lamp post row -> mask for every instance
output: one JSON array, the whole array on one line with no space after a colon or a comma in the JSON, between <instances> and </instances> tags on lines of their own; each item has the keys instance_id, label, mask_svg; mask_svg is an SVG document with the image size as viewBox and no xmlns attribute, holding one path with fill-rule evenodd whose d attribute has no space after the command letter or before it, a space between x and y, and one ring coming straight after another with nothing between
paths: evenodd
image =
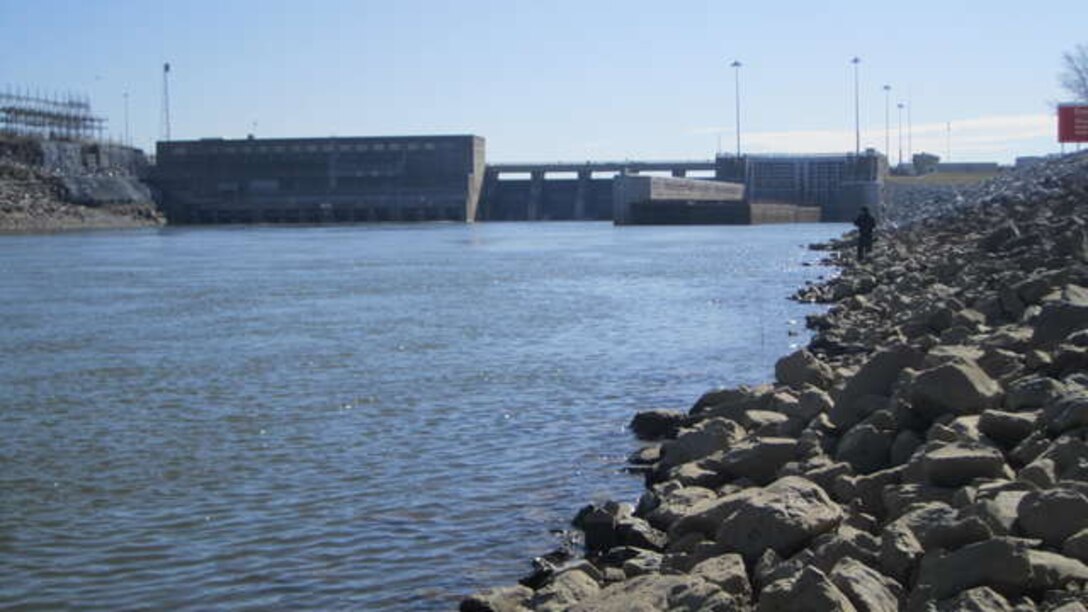
<instances>
[{"instance_id":1,"label":"lamp post row","mask_svg":"<svg viewBox=\"0 0 1088 612\"><path fill-rule=\"evenodd\" d=\"M736 156L741 157L741 139L740 82L739 78L740 68L744 65L738 60L734 60L729 65L734 69ZM856 56L850 60L854 67L855 147L855 154L860 157L860 81L859 66L861 59ZM890 99L891 85L885 84L882 88L885 93L885 156L890 153ZM908 123L910 119L910 108L901 101L897 105L899 112L899 165L903 162L902 140L902 111L906 107L908 111ZM911 135L907 135L909 140Z\"/></svg>"}]
</instances>

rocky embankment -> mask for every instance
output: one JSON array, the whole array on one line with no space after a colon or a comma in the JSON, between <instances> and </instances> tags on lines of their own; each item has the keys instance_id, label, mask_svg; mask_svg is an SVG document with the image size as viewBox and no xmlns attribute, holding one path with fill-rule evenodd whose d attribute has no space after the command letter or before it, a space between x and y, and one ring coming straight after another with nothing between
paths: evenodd
<instances>
[{"instance_id":1,"label":"rocky embankment","mask_svg":"<svg viewBox=\"0 0 1088 612\"><path fill-rule=\"evenodd\" d=\"M637 414L631 427L640 438L657 440L631 457L647 478L647 491L636 504L610 503L585 507L573 521L584 534L585 558L564 560L562 553L537 561L537 571L516 586L485 591L462 601L461 610L1021 610L1084 610L1088 600L1088 256L1088 156L1070 157L996 179L962 200L909 211L917 222L883 234L870 261L853 264L845 241L831 255L844 268L840 278L801 291L798 297L832 304L827 313L809 318L815 334L809 347L780 359L773 384L708 392L688 412L654 411Z\"/></svg>"},{"instance_id":2,"label":"rocky embankment","mask_svg":"<svg viewBox=\"0 0 1088 612\"><path fill-rule=\"evenodd\" d=\"M149 196L130 186L140 184L135 178L119 177L117 169L103 168L92 171L48 168L42 165L41 144L32 140L3 137L0 141L0 232L41 232L83 229L126 228L164 225L165 219ZM95 189L108 193L106 197L93 198Z\"/></svg>"}]
</instances>

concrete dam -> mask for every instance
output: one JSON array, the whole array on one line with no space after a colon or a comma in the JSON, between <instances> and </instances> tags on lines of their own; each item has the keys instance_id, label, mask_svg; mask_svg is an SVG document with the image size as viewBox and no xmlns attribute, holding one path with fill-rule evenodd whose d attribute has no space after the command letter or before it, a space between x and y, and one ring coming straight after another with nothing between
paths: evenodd
<instances>
[{"instance_id":1,"label":"concrete dam","mask_svg":"<svg viewBox=\"0 0 1088 612\"><path fill-rule=\"evenodd\" d=\"M713 160L561 163L485 164L485 139L471 135L278 139L210 139L158 142L156 165L151 179L161 206L172 224L262 223L340 223L394 221L505 221L612 220L620 224L811 222L851 220L861 205L878 206L886 160L871 150L862 155L780 156L719 156Z\"/></svg>"}]
</instances>

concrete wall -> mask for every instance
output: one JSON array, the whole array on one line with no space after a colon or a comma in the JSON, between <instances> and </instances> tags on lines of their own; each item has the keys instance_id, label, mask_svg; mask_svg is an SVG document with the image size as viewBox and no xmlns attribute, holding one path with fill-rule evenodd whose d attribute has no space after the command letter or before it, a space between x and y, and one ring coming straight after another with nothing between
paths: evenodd
<instances>
[{"instance_id":1,"label":"concrete wall","mask_svg":"<svg viewBox=\"0 0 1088 612\"><path fill-rule=\"evenodd\" d=\"M855 217L861 206L867 206L875 211L879 207L883 177L887 171L887 162L883 156L870 151L860 155L818 155L796 156L784 155L722 156L717 159L716 179L721 180L743 180L747 188L747 199L750 203L787 204L803 207L798 214L807 219L813 214L809 207L820 208L820 219L824 221L849 221ZM781 213L768 213L772 217L777 217Z\"/></svg>"},{"instance_id":2,"label":"concrete wall","mask_svg":"<svg viewBox=\"0 0 1088 612\"><path fill-rule=\"evenodd\" d=\"M851 222L858 214L862 206L868 207L873 214L877 215L882 206L883 182L843 182L833 198L822 206L823 214L821 220L831 222Z\"/></svg>"},{"instance_id":3,"label":"concrete wall","mask_svg":"<svg viewBox=\"0 0 1088 612\"><path fill-rule=\"evenodd\" d=\"M748 203L751 224L792 223L813 223L821 221L821 208L816 206L801 206L785 203Z\"/></svg>"},{"instance_id":4,"label":"concrete wall","mask_svg":"<svg viewBox=\"0 0 1088 612\"><path fill-rule=\"evenodd\" d=\"M742 185L720 181L643 176L620 175L613 180L613 223L620 224L704 223L747 223L743 202L745 190Z\"/></svg>"},{"instance_id":5,"label":"concrete wall","mask_svg":"<svg viewBox=\"0 0 1088 612\"><path fill-rule=\"evenodd\" d=\"M158 143L157 165L152 177L171 223L308 223L385 221L448 220L470 222L475 219L484 172L484 139L474 136L398 137L171 141Z\"/></svg>"}]
</instances>

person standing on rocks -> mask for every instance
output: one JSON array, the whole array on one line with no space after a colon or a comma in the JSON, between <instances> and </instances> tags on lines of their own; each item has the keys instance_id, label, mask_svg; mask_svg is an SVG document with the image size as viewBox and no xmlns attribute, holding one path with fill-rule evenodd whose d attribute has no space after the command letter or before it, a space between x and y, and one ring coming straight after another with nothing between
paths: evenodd
<instances>
[{"instance_id":1,"label":"person standing on rocks","mask_svg":"<svg viewBox=\"0 0 1088 612\"><path fill-rule=\"evenodd\" d=\"M858 261L863 261L866 254L872 250L873 242L873 234L876 224L874 217L870 213L868 207L862 206L858 215L854 221L854 225L858 228L857 257Z\"/></svg>"}]
</instances>

